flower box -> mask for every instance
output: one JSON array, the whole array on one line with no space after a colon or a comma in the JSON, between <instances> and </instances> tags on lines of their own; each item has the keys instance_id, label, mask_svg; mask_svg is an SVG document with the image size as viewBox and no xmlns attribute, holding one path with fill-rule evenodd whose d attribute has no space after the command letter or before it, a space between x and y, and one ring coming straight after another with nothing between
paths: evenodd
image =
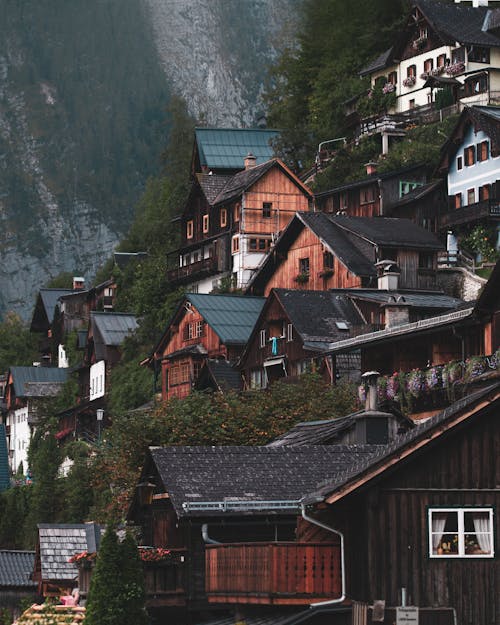
<instances>
[{"instance_id":1,"label":"flower box","mask_svg":"<svg viewBox=\"0 0 500 625\"><path fill-rule=\"evenodd\" d=\"M458 74L462 73L465 69L465 65L462 61L454 63L446 67L445 71L447 75L452 76L458 75Z\"/></svg>"},{"instance_id":2,"label":"flower box","mask_svg":"<svg viewBox=\"0 0 500 625\"><path fill-rule=\"evenodd\" d=\"M416 82L416 80L414 76L410 76L403 80L403 85L410 88L414 86Z\"/></svg>"},{"instance_id":3,"label":"flower box","mask_svg":"<svg viewBox=\"0 0 500 625\"><path fill-rule=\"evenodd\" d=\"M382 91L385 94L393 93L395 90L395 86L393 83L389 82L383 86Z\"/></svg>"}]
</instances>

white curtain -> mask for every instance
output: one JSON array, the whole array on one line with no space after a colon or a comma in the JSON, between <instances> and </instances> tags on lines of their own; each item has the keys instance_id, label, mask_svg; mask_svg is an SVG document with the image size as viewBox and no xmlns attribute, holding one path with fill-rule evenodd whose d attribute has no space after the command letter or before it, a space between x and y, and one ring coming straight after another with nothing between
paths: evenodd
<instances>
[{"instance_id":1,"label":"white curtain","mask_svg":"<svg viewBox=\"0 0 500 625\"><path fill-rule=\"evenodd\" d=\"M442 538L448 514L447 512L432 512L432 541L433 553L436 553L437 549Z\"/></svg>"},{"instance_id":2,"label":"white curtain","mask_svg":"<svg viewBox=\"0 0 500 625\"><path fill-rule=\"evenodd\" d=\"M490 517L489 513L482 512L473 515L473 521L478 543L482 551L490 555L492 546L491 541L491 536Z\"/></svg>"}]
</instances>

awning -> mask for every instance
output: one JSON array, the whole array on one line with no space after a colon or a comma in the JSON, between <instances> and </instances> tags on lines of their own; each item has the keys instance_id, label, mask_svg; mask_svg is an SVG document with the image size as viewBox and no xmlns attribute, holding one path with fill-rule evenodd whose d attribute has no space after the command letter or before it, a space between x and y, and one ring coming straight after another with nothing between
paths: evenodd
<instances>
[{"instance_id":1,"label":"awning","mask_svg":"<svg viewBox=\"0 0 500 625\"><path fill-rule=\"evenodd\" d=\"M278 358L270 359L264 362L264 367L270 367L280 365L282 365L284 369L284 357L280 357Z\"/></svg>"}]
</instances>

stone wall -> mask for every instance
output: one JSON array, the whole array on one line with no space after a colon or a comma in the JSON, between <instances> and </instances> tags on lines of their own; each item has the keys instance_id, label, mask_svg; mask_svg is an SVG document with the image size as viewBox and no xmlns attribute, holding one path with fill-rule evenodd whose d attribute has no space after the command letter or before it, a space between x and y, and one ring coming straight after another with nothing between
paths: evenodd
<instances>
[{"instance_id":1,"label":"stone wall","mask_svg":"<svg viewBox=\"0 0 500 625\"><path fill-rule=\"evenodd\" d=\"M448 295L462 299L466 301L472 301L476 300L483 286L486 284L487 280L476 275L461 267L451 267L449 268L442 268L438 270L437 275L438 286Z\"/></svg>"}]
</instances>

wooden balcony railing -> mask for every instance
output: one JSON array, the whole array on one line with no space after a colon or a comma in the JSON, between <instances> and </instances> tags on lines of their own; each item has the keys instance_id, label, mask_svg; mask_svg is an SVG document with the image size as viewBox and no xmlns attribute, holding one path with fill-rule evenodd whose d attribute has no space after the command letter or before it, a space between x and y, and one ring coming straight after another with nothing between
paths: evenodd
<instances>
[{"instance_id":1,"label":"wooden balcony railing","mask_svg":"<svg viewBox=\"0 0 500 625\"><path fill-rule=\"evenodd\" d=\"M487 218L500 219L500 199L489 199L458 208L451 208L445 213L441 215L440 222L440 227L445 228L456 225L477 221L478 219Z\"/></svg>"},{"instance_id":2,"label":"wooden balcony railing","mask_svg":"<svg viewBox=\"0 0 500 625\"><path fill-rule=\"evenodd\" d=\"M172 558L157 562L143 562L144 576L146 596L146 603L147 607L175 606L184 606L186 603L186 587L185 574L186 554L185 550L170 550L172 554Z\"/></svg>"},{"instance_id":3,"label":"wooden balcony railing","mask_svg":"<svg viewBox=\"0 0 500 625\"><path fill-rule=\"evenodd\" d=\"M211 257L190 264L182 267L177 267L167 271L167 280L172 283L175 283L180 285L195 280L215 274L219 271L218 261L217 257Z\"/></svg>"},{"instance_id":4,"label":"wooden balcony railing","mask_svg":"<svg viewBox=\"0 0 500 625\"><path fill-rule=\"evenodd\" d=\"M296 604L307 604L313 601L330 600L341 596L340 548L337 544L273 543L243 543L238 544L206 545L206 591L209 603Z\"/></svg>"}]
</instances>

